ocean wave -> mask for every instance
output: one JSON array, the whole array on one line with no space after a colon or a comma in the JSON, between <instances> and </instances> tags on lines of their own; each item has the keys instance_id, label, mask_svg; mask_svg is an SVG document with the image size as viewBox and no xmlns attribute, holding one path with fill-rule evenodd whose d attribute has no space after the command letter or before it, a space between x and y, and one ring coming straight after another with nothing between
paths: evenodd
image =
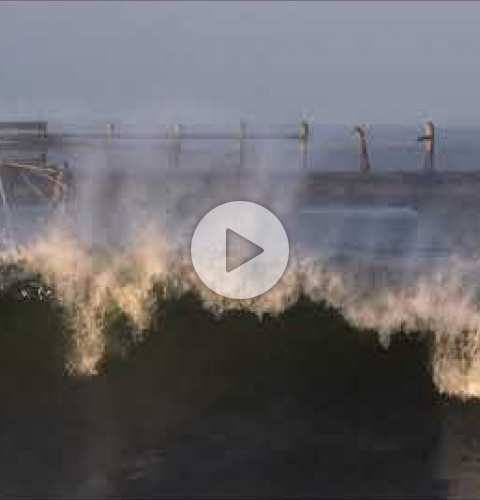
<instances>
[{"instance_id":1,"label":"ocean wave","mask_svg":"<svg viewBox=\"0 0 480 500\"><path fill-rule=\"evenodd\" d=\"M419 334L428 337L432 345L431 368L433 380L439 392L464 398L480 396L480 366L479 349L480 327L479 286L476 278L480 269L480 261L451 257L446 265L423 272L416 271L407 275L386 265L356 260L334 260L318 255L309 257L295 252L281 281L266 294L251 300L235 301L218 296L202 285L192 268L188 256L169 243L168 238L152 228L145 229L136 236L134 245L115 249L83 244L71 231L54 225L40 237L22 246L3 251L1 255L0 287L2 295L13 297L17 300L54 303L61 312L68 338L64 364L72 376L91 376L99 373L106 358L112 355L127 356L131 346L138 344L154 329L161 330L161 324L155 322L167 302L175 301L188 294L194 295L204 309L220 319L228 312L239 311L256 315L260 321L266 316L278 316L305 298L321 307L333 308L353 327L361 331L375 331L383 348L388 348L393 336Z\"/></svg>"}]
</instances>

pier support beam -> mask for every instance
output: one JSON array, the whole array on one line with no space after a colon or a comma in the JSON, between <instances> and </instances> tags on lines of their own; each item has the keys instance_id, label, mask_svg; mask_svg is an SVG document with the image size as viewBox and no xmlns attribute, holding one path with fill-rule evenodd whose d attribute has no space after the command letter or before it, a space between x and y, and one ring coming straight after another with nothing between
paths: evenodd
<instances>
[{"instance_id":1,"label":"pier support beam","mask_svg":"<svg viewBox=\"0 0 480 500\"><path fill-rule=\"evenodd\" d=\"M39 122L39 127L38 125L39 132L39 136L43 138L47 138L48 136L48 127L47 122Z\"/></svg>"},{"instance_id":2,"label":"pier support beam","mask_svg":"<svg viewBox=\"0 0 480 500\"><path fill-rule=\"evenodd\" d=\"M113 137L115 133L115 127L114 123L110 122L106 124L106 130L107 136L109 139L113 138Z\"/></svg>"},{"instance_id":3,"label":"pier support beam","mask_svg":"<svg viewBox=\"0 0 480 500\"><path fill-rule=\"evenodd\" d=\"M306 120L302 120L300 124L300 131L299 135L300 145L300 150L302 157L302 167L307 169L308 165L308 144L310 137L310 125Z\"/></svg>"},{"instance_id":4,"label":"pier support beam","mask_svg":"<svg viewBox=\"0 0 480 500\"><path fill-rule=\"evenodd\" d=\"M170 135L171 139L171 149L169 157L169 166L176 168L178 168L180 159L181 147L181 139L182 125L176 123L172 128Z\"/></svg>"},{"instance_id":5,"label":"pier support beam","mask_svg":"<svg viewBox=\"0 0 480 500\"><path fill-rule=\"evenodd\" d=\"M245 146L246 130L246 126L245 122L241 121L240 123L239 142L239 167L242 168L244 167L245 159Z\"/></svg>"}]
</instances>

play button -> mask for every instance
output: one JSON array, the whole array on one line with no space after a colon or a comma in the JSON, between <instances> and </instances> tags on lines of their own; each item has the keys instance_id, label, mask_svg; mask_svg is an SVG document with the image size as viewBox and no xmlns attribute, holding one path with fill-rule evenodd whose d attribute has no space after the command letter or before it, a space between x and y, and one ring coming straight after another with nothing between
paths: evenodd
<instances>
[{"instance_id":1,"label":"play button","mask_svg":"<svg viewBox=\"0 0 480 500\"><path fill-rule=\"evenodd\" d=\"M264 250L259 246L230 229L226 229L226 269L227 273L234 270L261 254Z\"/></svg>"},{"instance_id":2,"label":"play button","mask_svg":"<svg viewBox=\"0 0 480 500\"><path fill-rule=\"evenodd\" d=\"M289 243L284 227L276 216L266 208L255 203L243 201L235 201L220 205L208 212L199 222L194 232L191 243L191 255L194 269L204 284L213 291L225 297L233 299L248 299L261 295L273 287L282 276L288 263L289 255Z\"/></svg>"}]
</instances>

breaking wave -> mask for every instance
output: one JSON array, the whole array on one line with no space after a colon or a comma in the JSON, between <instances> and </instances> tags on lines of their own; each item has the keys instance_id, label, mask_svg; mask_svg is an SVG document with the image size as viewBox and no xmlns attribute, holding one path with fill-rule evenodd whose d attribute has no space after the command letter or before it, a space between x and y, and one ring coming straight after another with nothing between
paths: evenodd
<instances>
[{"instance_id":1,"label":"breaking wave","mask_svg":"<svg viewBox=\"0 0 480 500\"><path fill-rule=\"evenodd\" d=\"M132 240L135 244L114 248L85 244L71 231L57 224L37 239L14 248L5 249L0 256L0 289L3 296L14 296L19 300L53 302L61 309L69 339L64 367L74 376L90 376L99 373L106 356L127 356L130 347L140 342L154 328L161 330L161 324L154 324L165 303L189 294L195 295L203 307L219 318L227 311L241 310L256 314L260 320L266 316L279 315L305 297L320 307L335 308L358 332L375 331L380 343L387 349L393 336L418 334L428 338L431 345L431 371L434 383L439 392L464 398L480 396L480 311L478 275L480 270L480 260L451 257L443 267L413 274L407 279L387 266L356 260L334 260L321 255L310 257L297 253L292 256L288 268L280 282L266 294L252 300L236 301L223 298L206 289L198 279L186 255L164 235L153 227L142 230Z\"/></svg>"}]
</instances>

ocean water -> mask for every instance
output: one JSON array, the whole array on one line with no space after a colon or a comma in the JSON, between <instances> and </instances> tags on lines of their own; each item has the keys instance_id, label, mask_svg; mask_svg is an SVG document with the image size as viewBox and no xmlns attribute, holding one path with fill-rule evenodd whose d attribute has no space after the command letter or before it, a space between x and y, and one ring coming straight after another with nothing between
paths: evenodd
<instances>
[{"instance_id":1,"label":"ocean water","mask_svg":"<svg viewBox=\"0 0 480 500\"><path fill-rule=\"evenodd\" d=\"M250 496L451 498L480 495L479 464L480 360L478 356L480 325L476 178L463 171L453 180L447 176L381 177L332 179L300 171L294 151L252 151L244 172L235 167L235 156L184 149L184 168L167 168L167 153L153 145L122 147L77 145L60 153L67 156L73 173L67 202L55 209L11 199L11 234L4 233L0 262L0 412L0 496L99 497L200 497ZM213 294L200 283L189 262L188 241L196 222L212 205L232 199L249 199L269 206L285 223L292 246L290 263L281 281L266 295L247 301L230 301Z\"/></svg>"}]
</instances>

